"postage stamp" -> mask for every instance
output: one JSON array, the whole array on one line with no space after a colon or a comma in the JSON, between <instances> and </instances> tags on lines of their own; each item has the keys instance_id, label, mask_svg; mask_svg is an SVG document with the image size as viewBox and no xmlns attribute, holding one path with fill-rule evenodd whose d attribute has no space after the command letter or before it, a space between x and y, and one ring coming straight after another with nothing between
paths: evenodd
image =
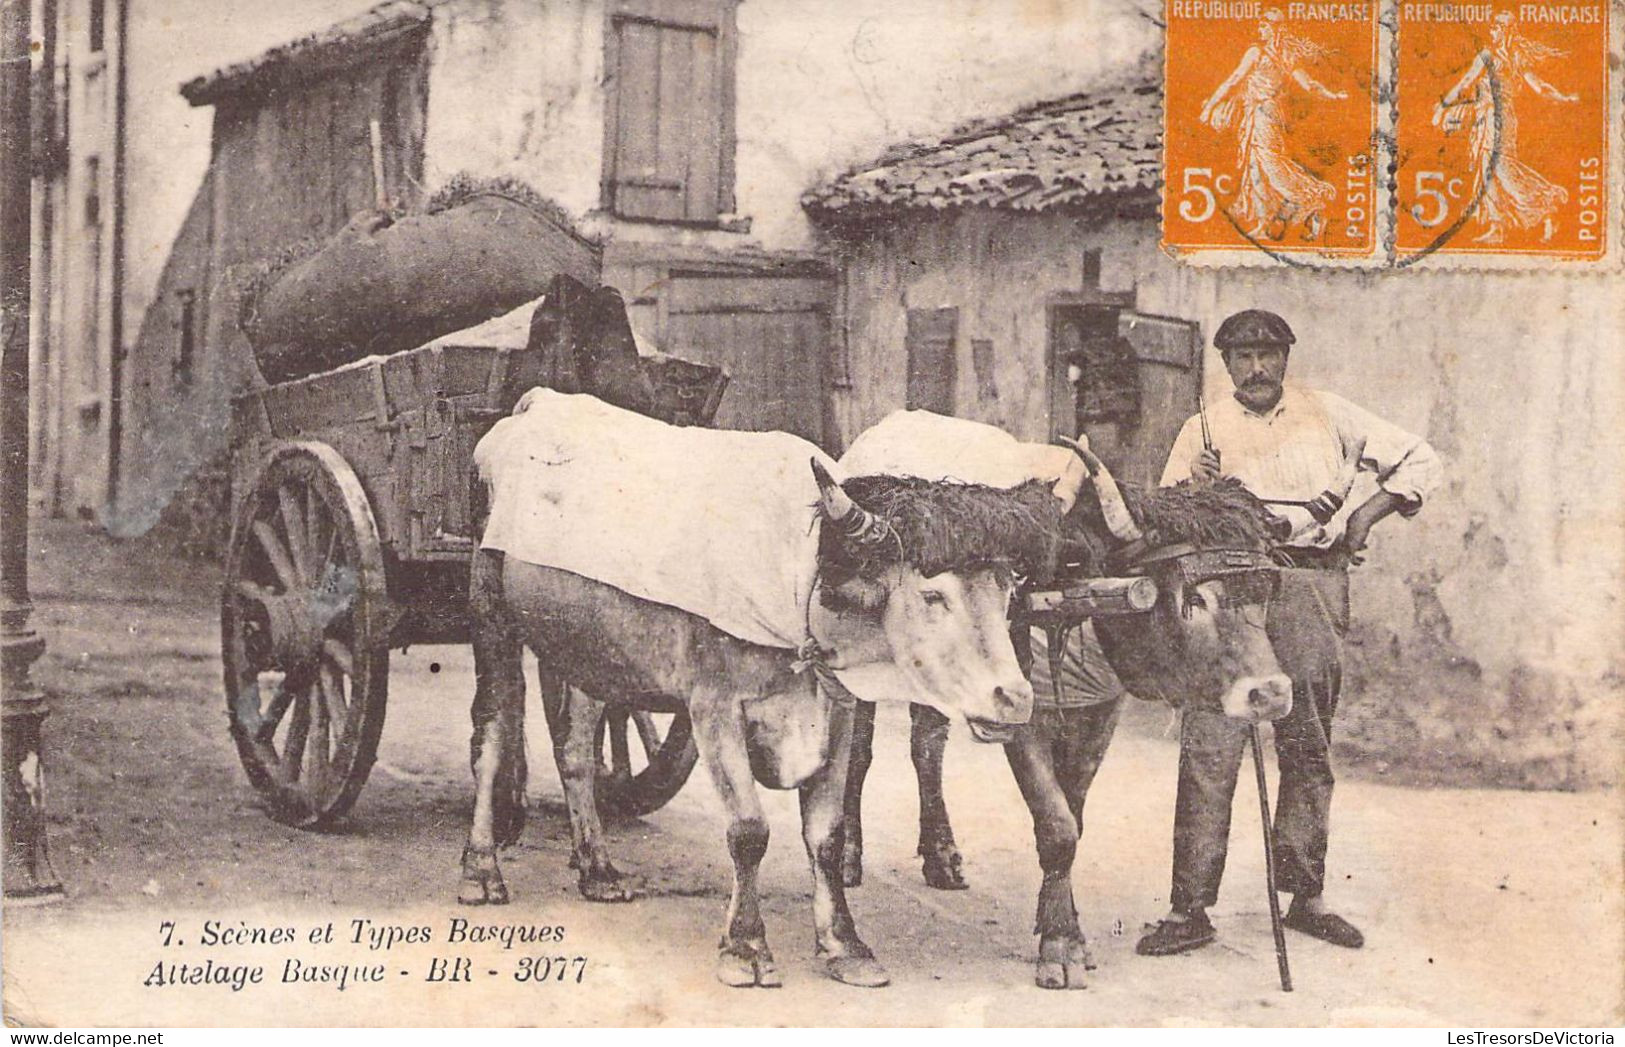
<instances>
[{"instance_id":1,"label":"postage stamp","mask_svg":"<svg viewBox=\"0 0 1625 1047\"><path fill-rule=\"evenodd\" d=\"M1608 19L1605 4L1531 0L1514 4L1406 2L1398 4L1397 250L1402 258L1424 252L1601 258L1608 249L1609 216L1616 203L1610 199L1608 149Z\"/></svg>"},{"instance_id":2,"label":"postage stamp","mask_svg":"<svg viewBox=\"0 0 1625 1047\"><path fill-rule=\"evenodd\" d=\"M1218 249L1258 249L1266 252L1366 258L1377 251L1374 150L1378 128L1377 71L1379 4L1372 2L1291 2L1276 7L1249 0L1171 0L1167 7L1163 246L1181 253Z\"/></svg>"}]
</instances>

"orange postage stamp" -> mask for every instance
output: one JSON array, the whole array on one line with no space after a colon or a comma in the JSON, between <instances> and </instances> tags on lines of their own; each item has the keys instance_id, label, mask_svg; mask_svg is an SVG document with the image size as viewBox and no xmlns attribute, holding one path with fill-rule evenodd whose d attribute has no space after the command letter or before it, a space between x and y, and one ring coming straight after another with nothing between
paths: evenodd
<instances>
[{"instance_id":1,"label":"orange postage stamp","mask_svg":"<svg viewBox=\"0 0 1625 1047\"><path fill-rule=\"evenodd\" d=\"M1543 256L1592 260L1606 255L1610 211L1608 157L1608 12L1606 0L1522 0L1492 3L1404 0L1399 4L1396 249L1403 258L1431 252Z\"/></svg>"},{"instance_id":2,"label":"orange postage stamp","mask_svg":"<svg viewBox=\"0 0 1625 1047\"><path fill-rule=\"evenodd\" d=\"M1298 0L1277 4L1247 0L1167 0L1163 245L1179 254L1214 249L1260 249L1270 254L1299 253L1360 259L1375 253L1377 204L1374 153L1377 131L1376 79L1379 5L1375 0Z\"/></svg>"}]
</instances>

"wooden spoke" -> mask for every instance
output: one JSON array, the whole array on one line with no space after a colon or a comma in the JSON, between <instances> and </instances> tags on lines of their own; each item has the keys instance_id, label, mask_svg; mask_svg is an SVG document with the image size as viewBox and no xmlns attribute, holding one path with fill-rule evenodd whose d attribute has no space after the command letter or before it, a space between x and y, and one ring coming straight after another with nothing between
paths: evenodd
<instances>
[{"instance_id":1,"label":"wooden spoke","mask_svg":"<svg viewBox=\"0 0 1625 1047\"><path fill-rule=\"evenodd\" d=\"M295 689L289 686L289 682L285 677L273 697L271 703L261 714L260 724L255 736L264 741L269 741L280 723L295 695ZM254 685L258 690L258 681Z\"/></svg>"},{"instance_id":2,"label":"wooden spoke","mask_svg":"<svg viewBox=\"0 0 1625 1047\"><path fill-rule=\"evenodd\" d=\"M299 780L311 721L311 705L308 685L296 690L293 713L282 757L283 778L291 782Z\"/></svg>"},{"instance_id":3,"label":"wooden spoke","mask_svg":"<svg viewBox=\"0 0 1625 1047\"><path fill-rule=\"evenodd\" d=\"M320 669L319 682L327 711L335 726L341 726L348 718L348 711L341 678L331 667L324 665Z\"/></svg>"},{"instance_id":4,"label":"wooden spoke","mask_svg":"<svg viewBox=\"0 0 1625 1047\"><path fill-rule=\"evenodd\" d=\"M632 721L636 729L647 758L652 760L659 750L661 739L661 733L654 719L654 714L643 710L634 710L631 714Z\"/></svg>"},{"instance_id":5,"label":"wooden spoke","mask_svg":"<svg viewBox=\"0 0 1625 1047\"><path fill-rule=\"evenodd\" d=\"M628 715L625 710L612 707L606 714L607 726L611 751L611 775L617 777L630 777L632 771L628 743L627 723Z\"/></svg>"},{"instance_id":6,"label":"wooden spoke","mask_svg":"<svg viewBox=\"0 0 1625 1047\"><path fill-rule=\"evenodd\" d=\"M262 586L257 583L245 578L238 578L235 584L236 590L240 596L246 599L263 604L272 594Z\"/></svg>"},{"instance_id":7,"label":"wooden spoke","mask_svg":"<svg viewBox=\"0 0 1625 1047\"><path fill-rule=\"evenodd\" d=\"M291 558L291 564L301 585L307 586L313 581L311 557L304 516L294 491L284 484L278 487L277 492L283 528Z\"/></svg>"},{"instance_id":8,"label":"wooden spoke","mask_svg":"<svg viewBox=\"0 0 1625 1047\"><path fill-rule=\"evenodd\" d=\"M329 758L329 733L330 719L324 687L319 676L311 684L312 725L306 755L309 765L309 771L305 779L313 800L320 800L326 789Z\"/></svg>"},{"instance_id":9,"label":"wooden spoke","mask_svg":"<svg viewBox=\"0 0 1625 1047\"><path fill-rule=\"evenodd\" d=\"M290 591L299 587L298 576L285 549L268 522L256 518L252 524L253 532L267 558L271 563L284 589Z\"/></svg>"},{"instance_id":10,"label":"wooden spoke","mask_svg":"<svg viewBox=\"0 0 1625 1047\"><path fill-rule=\"evenodd\" d=\"M329 637L323 639L323 653L347 677L354 677L355 673L352 656L349 648L341 641L335 638Z\"/></svg>"},{"instance_id":11,"label":"wooden spoke","mask_svg":"<svg viewBox=\"0 0 1625 1047\"><path fill-rule=\"evenodd\" d=\"M307 486L304 491L305 528L307 543L310 552L314 554L321 545L321 525L320 496L314 488ZM314 584L320 584L325 563L313 560L308 563L310 571L307 579Z\"/></svg>"}]
</instances>

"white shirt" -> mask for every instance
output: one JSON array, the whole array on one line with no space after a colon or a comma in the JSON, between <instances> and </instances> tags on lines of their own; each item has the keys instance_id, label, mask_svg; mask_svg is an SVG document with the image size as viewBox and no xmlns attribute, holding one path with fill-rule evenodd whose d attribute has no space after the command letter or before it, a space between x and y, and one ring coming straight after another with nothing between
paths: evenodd
<instances>
[{"instance_id":1,"label":"white shirt","mask_svg":"<svg viewBox=\"0 0 1625 1047\"><path fill-rule=\"evenodd\" d=\"M1240 480L1253 494L1266 501L1308 502L1334 484L1345 457L1364 439L1360 472L1374 474L1378 487L1403 499L1399 512L1405 516L1414 515L1442 477L1442 462L1427 442L1331 393L1301 388L1288 383L1275 407L1257 414L1232 397L1208 406L1208 423L1223 475ZM1293 523L1290 546L1327 548L1343 535L1348 514L1364 499L1352 493L1343 509L1325 525L1318 524L1303 506L1272 504L1268 508ZM1200 416L1187 420L1172 448L1161 481L1164 487L1187 479L1203 446Z\"/></svg>"}]
</instances>

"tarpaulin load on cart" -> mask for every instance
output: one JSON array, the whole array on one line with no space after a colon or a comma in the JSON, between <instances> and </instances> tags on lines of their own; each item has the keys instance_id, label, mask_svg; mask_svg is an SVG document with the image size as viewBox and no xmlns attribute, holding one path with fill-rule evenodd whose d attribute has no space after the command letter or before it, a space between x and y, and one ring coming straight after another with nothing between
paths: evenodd
<instances>
[{"instance_id":1,"label":"tarpaulin load on cart","mask_svg":"<svg viewBox=\"0 0 1625 1047\"><path fill-rule=\"evenodd\" d=\"M439 336L489 320L544 295L557 277L566 277L589 289L598 287L601 259L598 247L579 235L563 210L520 182L457 176L415 212L396 218L382 211L362 214L324 243L291 249L282 260L266 264L242 295L239 320L265 379L273 384L372 355L387 355L415 347Z\"/></svg>"}]
</instances>

